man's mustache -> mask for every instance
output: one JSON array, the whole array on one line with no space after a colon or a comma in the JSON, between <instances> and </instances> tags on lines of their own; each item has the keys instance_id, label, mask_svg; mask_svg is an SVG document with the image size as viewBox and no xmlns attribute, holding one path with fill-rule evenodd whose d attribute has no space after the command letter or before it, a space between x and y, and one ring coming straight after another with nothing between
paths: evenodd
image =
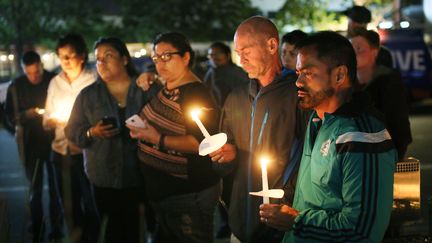
<instances>
[{"instance_id":1,"label":"man's mustache","mask_svg":"<svg viewBox=\"0 0 432 243\"><path fill-rule=\"evenodd\" d=\"M298 87L297 90L300 91L305 92L309 92L309 89L306 87Z\"/></svg>"}]
</instances>

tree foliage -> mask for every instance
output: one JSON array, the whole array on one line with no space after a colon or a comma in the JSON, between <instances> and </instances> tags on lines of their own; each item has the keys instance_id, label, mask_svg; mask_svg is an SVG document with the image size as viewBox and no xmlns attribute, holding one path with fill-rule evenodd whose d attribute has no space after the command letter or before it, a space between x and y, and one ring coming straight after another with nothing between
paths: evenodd
<instances>
[{"instance_id":1,"label":"tree foliage","mask_svg":"<svg viewBox=\"0 0 432 243\"><path fill-rule=\"evenodd\" d=\"M65 1L57 0L0 0L0 42L3 48L8 49L9 47L15 55L15 62L16 70L19 70L19 61L22 54L25 49L31 49L34 44L43 44L50 48L52 48L60 36L72 32L79 33L86 37L87 40L94 40L98 34L93 30L96 28L104 29L106 25L101 18L101 12L84 0Z\"/></svg>"},{"instance_id":2,"label":"tree foliage","mask_svg":"<svg viewBox=\"0 0 432 243\"><path fill-rule=\"evenodd\" d=\"M329 1L325 0L307 1L309 0L287 0L281 9L277 14L275 20L278 27L282 28L283 26L290 25L296 28L302 28L309 27L313 31L325 29L328 29L331 24L336 24L340 22L341 12L331 11L328 8ZM378 9L384 8L393 2L393 0L365 0L360 2L358 1L345 0L341 2L350 3L353 5L363 5L369 8ZM404 0L408 2L412 0Z\"/></svg>"},{"instance_id":3,"label":"tree foliage","mask_svg":"<svg viewBox=\"0 0 432 243\"><path fill-rule=\"evenodd\" d=\"M148 0L144 2L140 0L123 0L124 4L123 6L124 28L128 30L134 39L142 41L149 41L158 33L169 31L178 31L183 33L191 39L196 41L225 40L231 40L238 24L247 17L258 14L258 10L251 6L249 0L227 0L223 1L217 0L203 0L199 1L193 0L166 0L162 1L158 0Z\"/></svg>"}]
</instances>

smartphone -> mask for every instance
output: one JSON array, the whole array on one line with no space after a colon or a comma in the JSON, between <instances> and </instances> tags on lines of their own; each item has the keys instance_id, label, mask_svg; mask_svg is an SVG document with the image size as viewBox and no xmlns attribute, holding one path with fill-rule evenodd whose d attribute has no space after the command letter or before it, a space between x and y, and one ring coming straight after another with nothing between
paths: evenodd
<instances>
[{"instance_id":1,"label":"smartphone","mask_svg":"<svg viewBox=\"0 0 432 243\"><path fill-rule=\"evenodd\" d=\"M116 128L118 127L117 124L117 119L115 117L109 116L105 116L100 120L102 120L102 124L104 125L108 125L111 124L112 126L112 128Z\"/></svg>"},{"instance_id":2,"label":"smartphone","mask_svg":"<svg viewBox=\"0 0 432 243\"><path fill-rule=\"evenodd\" d=\"M126 120L126 124L127 124L137 127L141 128L145 128L146 126L145 122L136 114L130 117Z\"/></svg>"}]
</instances>

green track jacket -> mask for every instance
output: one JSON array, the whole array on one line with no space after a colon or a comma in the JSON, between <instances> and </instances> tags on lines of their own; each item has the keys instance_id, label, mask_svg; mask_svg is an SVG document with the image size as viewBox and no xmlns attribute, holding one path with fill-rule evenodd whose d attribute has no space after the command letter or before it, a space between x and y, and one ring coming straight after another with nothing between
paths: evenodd
<instances>
[{"instance_id":1,"label":"green track jacket","mask_svg":"<svg viewBox=\"0 0 432 243\"><path fill-rule=\"evenodd\" d=\"M332 114L325 114L322 122L314 111L311 116L307 130L294 200L293 207L300 212L291 231L286 233L283 242L380 242L388 225L392 208L393 190L393 176L397 154L388 132L373 110L365 97L358 94Z\"/></svg>"}]
</instances>

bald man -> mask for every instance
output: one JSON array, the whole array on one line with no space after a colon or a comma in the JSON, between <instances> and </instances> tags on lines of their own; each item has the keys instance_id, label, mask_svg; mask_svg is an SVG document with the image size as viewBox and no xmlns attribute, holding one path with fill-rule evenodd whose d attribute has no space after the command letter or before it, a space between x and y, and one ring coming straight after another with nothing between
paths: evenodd
<instances>
[{"instance_id":1,"label":"bald man","mask_svg":"<svg viewBox=\"0 0 432 243\"><path fill-rule=\"evenodd\" d=\"M306 121L306 115L297 108L297 90L294 82L281 75L282 65L278 54L279 38L277 29L271 21L263 17L255 16L246 20L237 28L234 38L235 51L239 56L242 67L248 74L250 82L233 90L227 99L223 108L221 130L228 134L228 143L219 150L211 154L212 160L225 169L236 168L229 211L229 223L232 230L232 242L280 242L284 233L266 226L259 221L259 205L263 202L263 198L249 195L249 192L262 191L260 158L266 156L270 161L268 168L268 184L270 189L282 189L286 192L282 202L291 205L295 186L299 158ZM270 199L274 203L279 203L279 200Z\"/></svg>"}]
</instances>

